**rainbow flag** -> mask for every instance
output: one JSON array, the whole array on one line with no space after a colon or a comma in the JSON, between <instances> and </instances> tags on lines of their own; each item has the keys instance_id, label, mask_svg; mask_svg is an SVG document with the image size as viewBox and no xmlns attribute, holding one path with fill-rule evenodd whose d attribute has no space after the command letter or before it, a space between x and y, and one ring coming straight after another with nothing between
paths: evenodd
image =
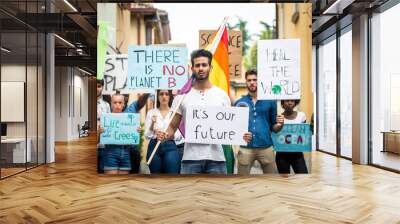
<instances>
[{"instance_id":1,"label":"rainbow flag","mask_svg":"<svg viewBox=\"0 0 400 224\"><path fill-rule=\"evenodd\" d=\"M209 77L210 82L214 85L220 88L230 95L230 82L229 65L228 42L228 29L226 25L228 17L226 17L216 33L213 38L210 45L206 49L210 51L213 55L212 64L213 68ZM234 155L233 150L231 145L222 145L224 154L226 160L227 174L233 174L234 170Z\"/></svg>"},{"instance_id":2,"label":"rainbow flag","mask_svg":"<svg viewBox=\"0 0 400 224\"><path fill-rule=\"evenodd\" d=\"M226 25L227 21L227 17L226 17L216 33L214 34L211 43L205 48L213 54L212 64L213 68L209 77L211 83L225 91L229 96L230 90L229 63L228 58L228 30ZM181 95L186 94L192 89L194 78L193 73L188 81L177 93ZM179 129L182 135L185 136L185 128L184 121L180 122Z\"/></svg>"},{"instance_id":3,"label":"rainbow flag","mask_svg":"<svg viewBox=\"0 0 400 224\"><path fill-rule=\"evenodd\" d=\"M213 68L210 74L209 79L212 84L220 88L225 91L229 96L230 92L230 82L229 65L228 42L228 37L227 17L226 17L221 25L218 30L216 34L214 34L213 38L210 44L205 48L213 54L212 64Z\"/></svg>"}]
</instances>

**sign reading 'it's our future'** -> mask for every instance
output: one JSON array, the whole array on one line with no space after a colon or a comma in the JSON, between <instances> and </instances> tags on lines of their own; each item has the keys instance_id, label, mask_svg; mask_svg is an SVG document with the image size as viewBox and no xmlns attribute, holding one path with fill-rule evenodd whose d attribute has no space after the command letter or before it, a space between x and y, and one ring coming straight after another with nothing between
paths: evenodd
<instances>
[{"instance_id":1,"label":"sign reading 'it's our future'","mask_svg":"<svg viewBox=\"0 0 400 224\"><path fill-rule=\"evenodd\" d=\"M245 145L246 143L243 138L244 133L248 132L248 118L249 112L248 107L228 107L206 106L189 106L186 112L185 131L185 141L190 143L211 144L222 144Z\"/></svg>"},{"instance_id":2,"label":"sign reading 'it's our future'","mask_svg":"<svg viewBox=\"0 0 400 224\"><path fill-rule=\"evenodd\" d=\"M257 93L258 99L271 99L275 100L286 99L300 99L300 39L278 39L274 40L258 40L258 76Z\"/></svg>"},{"instance_id":3,"label":"sign reading 'it's our future'","mask_svg":"<svg viewBox=\"0 0 400 224\"><path fill-rule=\"evenodd\" d=\"M187 82L189 74L189 68L187 56L187 48L179 47L142 46L130 46L128 50L128 74L127 85L129 89L179 89Z\"/></svg>"}]
</instances>

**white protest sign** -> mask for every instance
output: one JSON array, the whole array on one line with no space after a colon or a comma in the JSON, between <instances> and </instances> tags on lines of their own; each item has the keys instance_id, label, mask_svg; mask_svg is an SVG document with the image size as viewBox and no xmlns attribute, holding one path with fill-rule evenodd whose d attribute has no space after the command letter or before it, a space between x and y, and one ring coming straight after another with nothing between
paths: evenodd
<instances>
[{"instance_id":1,"label":"white protest sign","mask_svg":"<svg viewBox=\"0 0 400 224\"><path fill-rule=\"evenodd\" d=\"M249 109L246 107L221 107L193 106L189 106L186 111L185 132L185 142L207 144L219 144L242 145L247 145L243 138L244 133L248 132L248 125Z\"/></svg>"},{"instance_id":2,"label":"white protest sign","mask_svg":"<svg viewBox=\"0 0 400 224\"><path fill-rule=\"evenodd\" d=\"M258 40L258 54L257 58L258 62L258 72L257 95L257 99L300 99L300 39L278 39L274 40Z\"/></svg>"},{"instance_id":3,"label":"white protest sign","mask_svg":"<svg viewBox=\"0 0 400 224\"><path fill-rule=\"evenodd\" d=\"M126 84L128 67L128 55L126 54L117 54L113 55L106 55L105 64L104 81L104 85L103 94L111 94L115 93L116 90L121 90L121 93L125 93Z\"/></svg>"},{"instance_id":4,"label":"white protest sign","mask_svg":"<svg viewBox=\"0 0 400 224\"><path fill-rule=\"evenodd\" d=\"M128 89L127 86L128 62L128 54L115 54L113 55L106 55L105 63L104 82L103 94L110 95L114 94L118 89L121 94L136 93L154 93L154 90L144 89Z\"/></svg>"}]
</instances>

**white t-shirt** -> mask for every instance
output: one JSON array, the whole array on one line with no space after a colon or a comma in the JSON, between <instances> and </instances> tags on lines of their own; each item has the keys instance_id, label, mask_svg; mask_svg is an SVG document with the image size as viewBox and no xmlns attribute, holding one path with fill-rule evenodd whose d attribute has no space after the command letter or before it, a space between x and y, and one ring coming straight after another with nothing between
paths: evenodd
<instances>
[{"instance_id":1,"label":"white t-shirt","mask_svg":"<svg viewBox=\"0 0 400 224\"><path fill-rule=\"evenodd\" d=\"M144 134L147 139L156 139L156 136L154 132L150 130L150 127L152 123L152 117L155 116L157 117L156 121L154 125L153 130L156 129L163 130L166 126L170 116L172 115L172 111L169 112L164 118L158 108L154 108L147 113L145 124L145 130ZM174 139L176 144L178 145L184 143L184 139L179 130L178 129L175 133Z\"/></svg>"},{"instance_id":2,"label":"white t-shirt","mask_svg":"<svg viewBox=\"0 0 400 224\"><path fill-rule=\"evenodd\" d=\"M291 120L284 118L284 124L300 124L305 122L306 120L306 116L304 112L298 111L297 110L297 115L295 119Z\"/></svg>"},{"instance_id":3,"label":"white t-shirt","mask_svg":"<svg viewBox=\"0 0 400 224\"><path fill-rule=\"evenodd\" d=\"M183 121L185 121L186 115L186 111L189 106L223 106L230 107L231 103L229 98L227 94L221 89L215 86L210 87L212 88L202 91L192 88L188 94L185 97L182 103L176 112L182 116ZM225 161L225 157L223 151L222 145L212 144L207 144L185 143L183 156L182 160L206 160L221 161ZM179 95L174 98L174 100L171 108L172 112L177 106L180 100L185 95Z\"/></svg>"},{"instance_id":4,"label":"white t-shirt","mask_svg":"<svg viewBox=\"0 0 400 224\"><path fill-rule=\"evenodd\" d=\"M101 124L101 119L102 113L111 113L110 107L109 103L105 101L102 98L97 100L97 125Z\"/></svg>"}]
</instances>

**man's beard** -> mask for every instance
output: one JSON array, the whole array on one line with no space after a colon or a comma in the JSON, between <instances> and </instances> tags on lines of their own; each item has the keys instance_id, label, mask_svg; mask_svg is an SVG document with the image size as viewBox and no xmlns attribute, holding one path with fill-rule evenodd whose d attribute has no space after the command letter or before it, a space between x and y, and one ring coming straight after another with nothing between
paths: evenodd
<instances>
[{"instance_id":1,"label":"man's beard","mask_svg":"<svg viewBox=\"0 0 400 224\"><path fill-rule=\"evenodd\" d=\"M196 80L204 80L208 79L209 75L208 73L206 76L203 76L198 73L197 73L195 77L196 77Z\"/></svg>"},{"instance_id":2,"label":"man's beard","mask_svg":"<svg viewBox=\"0 0 400 224\"><path fill-rule=\"evenodd\" d=\"M257 91L257 87L254 88L254 91L252 91L250 87L247 87L248 91L252 93L256 93Z\"/></svg>"}]
</instances>

